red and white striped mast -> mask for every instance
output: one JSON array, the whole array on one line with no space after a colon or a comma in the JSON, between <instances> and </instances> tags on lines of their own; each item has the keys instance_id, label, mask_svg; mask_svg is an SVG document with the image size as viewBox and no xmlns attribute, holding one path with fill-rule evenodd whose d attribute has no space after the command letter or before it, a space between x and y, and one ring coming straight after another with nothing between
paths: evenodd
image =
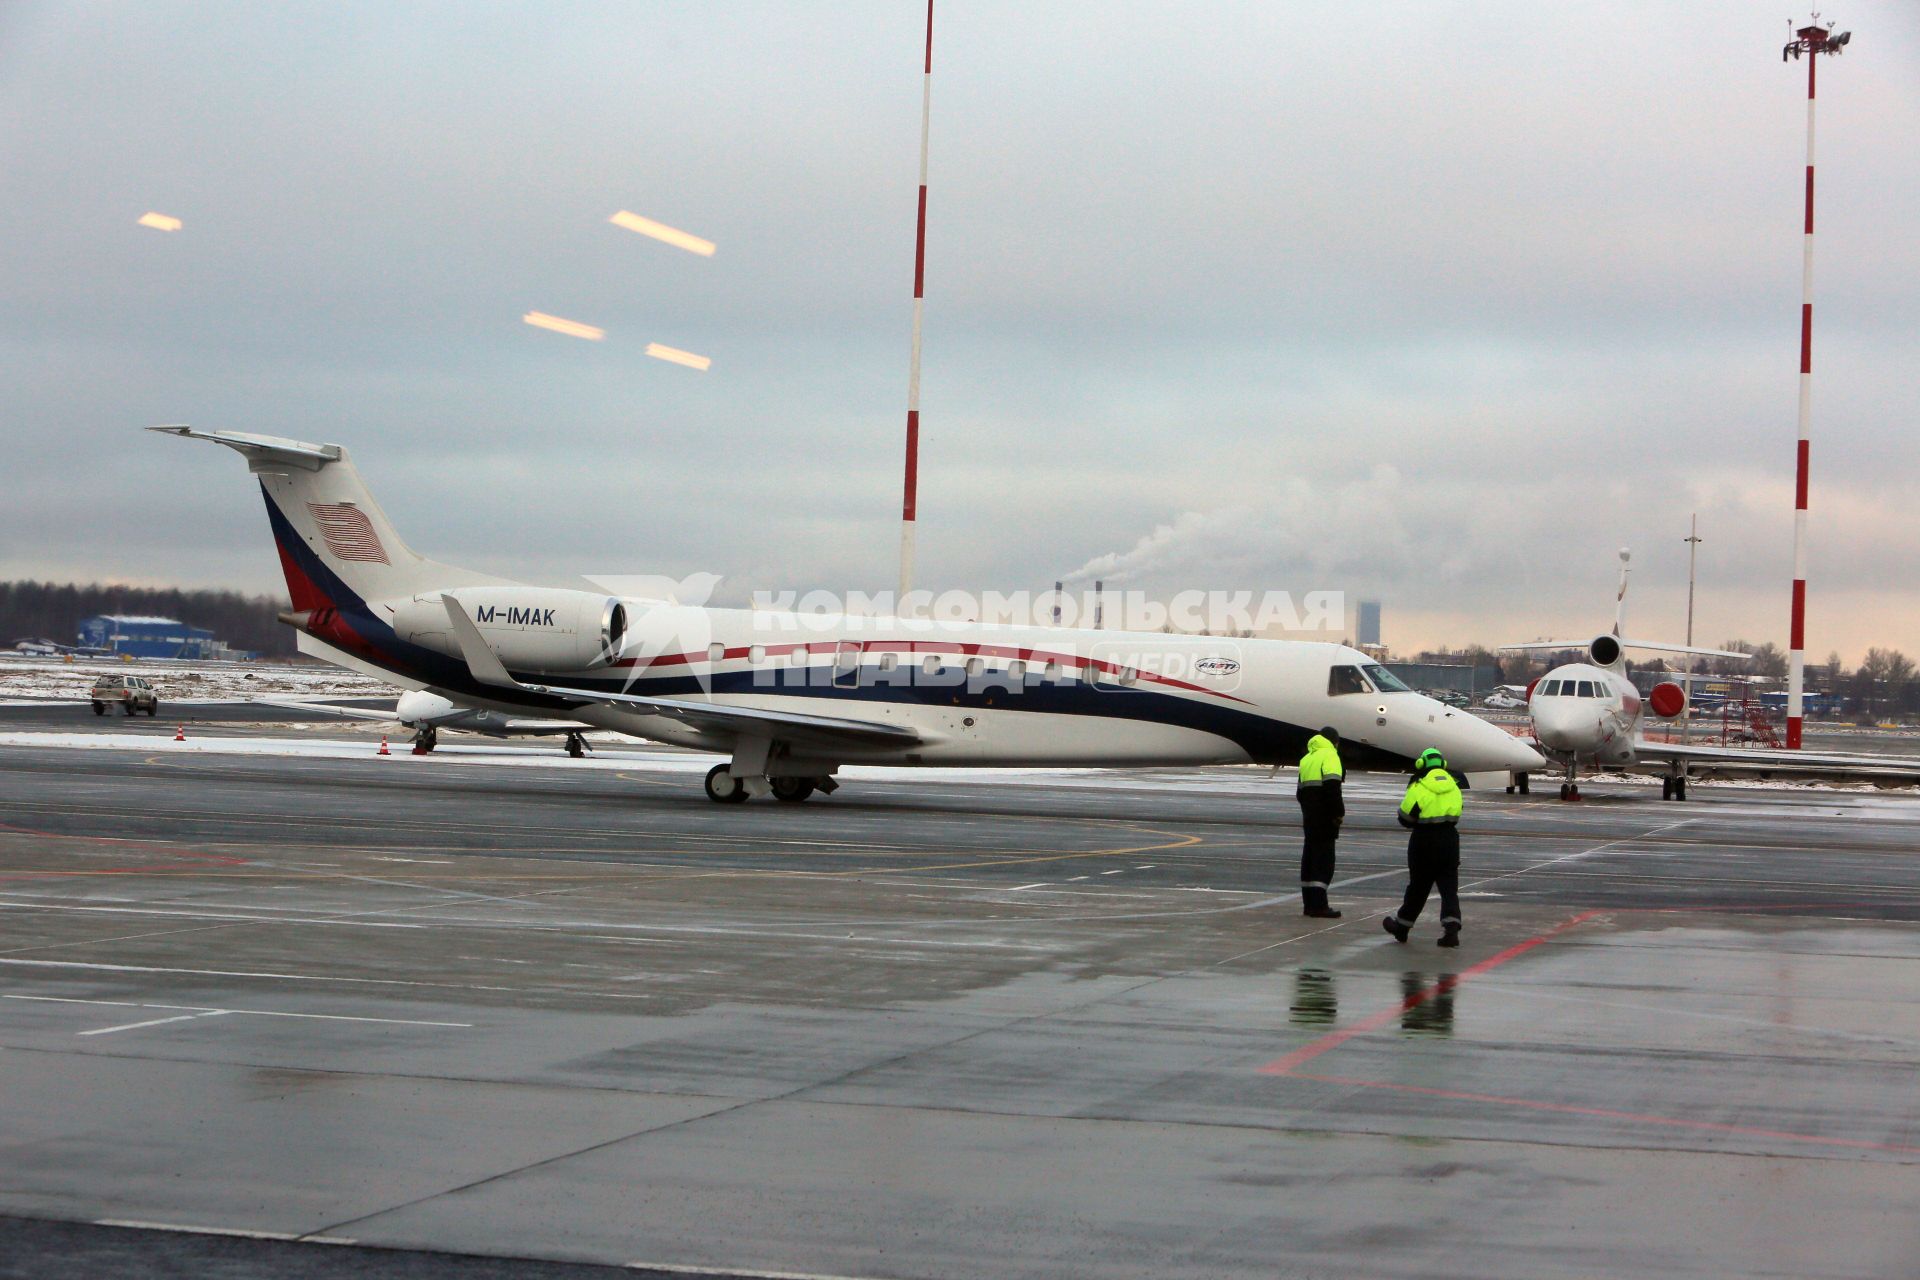
<instances>
[{"instance_id":1,"label":"red and white striped mast","mask_svg":"<svg viewBox=\"0 0 1920 1280\"><path fill-rule=\"evenodd\" d=\"M1817 12L1808 26L1799 28L1783 50L1783 59L1807 59L1807 150L1804 207L1803 284L1796 470L1792 599L1791 606L1786 747L1799 750L1802 743L1804 688L1806 573L1805 548L1808 508L1811 404L1812 298L1813 263L1816 69L1819 55L1837 55L1851 39L1851 32L1834 34L1831 22L1825 29L1817 25Z\"/></svg>"},{"instance_id":2,"label":"red and white striped mast","mask_svg":"<svg viewBox=\"0 0 1920 1280\"><path fill-rule=\"evenodd\" d=\"M933 0L927 2L923 76L923 104L919 168L918 211L916 230L911 344L909 376L899 582L896 611L904 612L913 581L917 495L917 467L919 444L919 407L922 341L931 77L931 51Z\"/></svg>"}]
</instances>

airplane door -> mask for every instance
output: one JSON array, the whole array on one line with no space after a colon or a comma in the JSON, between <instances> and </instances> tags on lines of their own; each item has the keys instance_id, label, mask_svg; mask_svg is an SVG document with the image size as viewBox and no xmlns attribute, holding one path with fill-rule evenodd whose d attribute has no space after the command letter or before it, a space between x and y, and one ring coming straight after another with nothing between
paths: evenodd
<instances>
[{"instance_id":1,"label":"airplane door","mask_svg":"<svg viewBox=\"0 0 1920 1280\"><path fill-rule=\"evenodd\" d=\"M834 686L841 688L857 688L859 684L860 662L862 647L859 643L843 641L837 646L832 677Z\"/></svg>"}]
</instances>

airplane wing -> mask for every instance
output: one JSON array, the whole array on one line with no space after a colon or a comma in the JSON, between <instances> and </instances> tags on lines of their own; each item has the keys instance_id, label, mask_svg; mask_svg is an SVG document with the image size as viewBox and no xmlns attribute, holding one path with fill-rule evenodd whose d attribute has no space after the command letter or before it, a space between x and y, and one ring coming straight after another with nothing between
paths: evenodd
<instances>
[{"instance_id":1,"label":"airplane wing","mask_svg":"<svg viewBox=\"0 0 1920 1280\"><path fill-rule=\"evenodd\" d=\"M1639 763L1684 764L1691 770L1719 773L1799 775L1843 779L1920 781L1920 757L1881 756L1840 752L1813 752L1767 748L1738 748L1709 744L1636 742L1634 746Z\"/></svg>"},{"instance_id":2,"label":"airplane wing","mask_svg":"<svg viewBox=\"0 0 1920 1280\"><path fill-rule=\"evenodd\" d=\"M826 747L910 747L923 741L920 734L904 727L877 722L730 705L605 692L522 682L513 677L490 648L465 610L451 595L440 596L451 627L472 674L479 682L585 703L622 707L633 712L665 716L699 730L724 736L769 738Z\"/></svg>"},{"instance_id":3,"label":"airplane wing","mask_svg":"<svg viewBox=\"0 0 1920 1280\"><path fill-rule=\"evenodd\" d=\"M1617 639L1620 648L1708 657L1746 660L1753 656L1747 653L1676 644L1628 639ZM1498 650L1502 652L1553 652L1586 650L1594 642L1590 639L1577 641L1540 641L1499 645Z\"/></svg>"},{"instance_id":4,"label":"airplane wing","mask_svg":"<svg viewBox=\"0 0 1920 1280\"><path fill-rule=\"evenodd\" d=\"M257 704L379 722L398 723L397 708L379 709L347 707L325 702L288 699L257 698L250 701ZM592 728L578 721L509 718L485 729L474 728L470 731L489 736L557 736ZM443 729L456 732L469 731L465 725L453 720L442 725Z\"/></svg>"}]
</instances>

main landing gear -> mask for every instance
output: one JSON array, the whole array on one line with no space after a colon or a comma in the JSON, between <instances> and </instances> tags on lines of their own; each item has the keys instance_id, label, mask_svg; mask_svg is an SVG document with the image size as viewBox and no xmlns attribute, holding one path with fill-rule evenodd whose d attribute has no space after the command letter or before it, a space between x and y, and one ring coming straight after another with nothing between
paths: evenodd
<instances>
[{"instance_id":1,"label":"main landing gear","mask_svg":"<svg viewBox=\"0 0 1920 1280\"><path fill-rule=\"evenodd\" d=\"M583 758L589 749L583 734L577 731L569 731L566 736L565 748L569 758Z\"/></svg>"},{"instance_id":2,"label":"main landing gear","mask_svg":"<svg viewBox=\"0 0 1920 1280\"><path fill-rule=\"evenodd\" d=\"M786 803L801 803L816 793L829 794L838 788L838 784L831 776L809 777L789 776L745 779L732 775L729 764L720 764L710 770L705 779L705 790L709 799L722 804L742 804L753 794L771 794L776 800Z\"/></svg>"},{"instance_id":3,"label":"main landing gear","mask_svg":"<svg viewBox=\"0 0 1920 1280\"><path fill-rule=\"evenodd\" d=\"M1506 789L1506 794L1513 794L1517 791L1521 795L1529 794L1529 774L1525 772L1518 772L1510 775L1511 780Z\"/></svg>"},{"instance_id":4,"label":"main landing gear","mask_svg":"<svg viewBox=\"0 0 1920 1280\"><path fill-rule=\"evenodd\" d=\"M1662 800L1686 801L1687 797L1687 777L1683 774L1664 777L1662 781Z\"/></svg>"}]
</instances>

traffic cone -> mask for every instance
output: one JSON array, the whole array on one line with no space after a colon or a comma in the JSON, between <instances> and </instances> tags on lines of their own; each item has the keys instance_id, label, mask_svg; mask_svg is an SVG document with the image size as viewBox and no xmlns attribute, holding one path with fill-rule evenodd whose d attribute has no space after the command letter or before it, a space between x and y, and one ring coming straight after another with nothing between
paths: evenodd
<instances>
[{"instance_id":1,"label":"traffic cone","mask_svg":"<svg viewBox=\"0 0 1920 1280\"><path fill-rule=\"evenodd\" d=\"M177 742L185 741L184 728L184 724L177 725L176 734L173 740Z\"/></svg>"},{"instance_id":2,"label":"traffic cone","mask_svg":"<svg viewBox=\"0 0 1920 1280\"><path fill-rule=\"evenodd\" d=\"M387 736L383 734L380 746L377 754L381 756L389 756L391 753L388 746Z\"/></svg>"}]
</instances>

